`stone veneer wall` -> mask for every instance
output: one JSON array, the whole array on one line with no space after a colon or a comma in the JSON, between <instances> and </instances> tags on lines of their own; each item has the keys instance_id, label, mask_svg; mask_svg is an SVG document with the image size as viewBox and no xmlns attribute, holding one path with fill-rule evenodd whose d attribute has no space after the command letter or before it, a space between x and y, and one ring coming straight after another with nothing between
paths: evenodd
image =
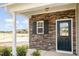
<instances>
[{"instance_id":1,"label":"stone veneer wall","mask_svg":"<svg viewBox=\"0 0 79 59\"><path fill-rule=\"evenodd\" d=\"M30 40L29 41L30 45L29 43L30 48L37 48L47 50L55 50L56 48L56 20L59 19L63 19L72 18L73 20L73 50L75 54L76 52L75 53L76 49L76 30L75 26L76 28L75 24L76 20L75 22L75 11L73 8L72 10L68 10L56 12L47 13L35 15L32 15L32 16L29 21L29 23L30 27L29 25L30 31ZM47 20L48 18L49 22L49 34L39 34L41 35L37 34L32 34L32 23L35 21L43 20ZM49 44L50 42L50 46Z\"/></svg>"}]
</instances>

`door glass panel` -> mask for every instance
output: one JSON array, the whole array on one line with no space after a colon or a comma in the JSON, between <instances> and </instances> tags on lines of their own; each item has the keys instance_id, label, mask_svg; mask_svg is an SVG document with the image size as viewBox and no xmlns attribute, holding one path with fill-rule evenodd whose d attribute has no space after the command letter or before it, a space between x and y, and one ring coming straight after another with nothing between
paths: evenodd
<instances>
[{"instance_id":1,"label":"door glass panel","mask_svg":"<svg viewBox=\"0 0 79 59\"><path fill-rule=\"evenodd\" d=\"M68 23L67 22L63 22L61 23L60 24L60 36L69 36L68 29Z\"/></svg>"}]
</instances>

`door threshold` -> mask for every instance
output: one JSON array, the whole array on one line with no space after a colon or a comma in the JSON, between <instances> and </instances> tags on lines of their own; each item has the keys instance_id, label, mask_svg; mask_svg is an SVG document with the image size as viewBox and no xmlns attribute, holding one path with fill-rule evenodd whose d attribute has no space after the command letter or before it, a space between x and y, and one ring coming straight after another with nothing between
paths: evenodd
<instances>
[{"instance_id":1,"label":"door threshold","mask_svg":"<svg viewBox=\"0 0 79 59\"><path fill-rule=\"evenodd\" d=\"M56 52L63 53L69 54L73 54L73 52L65 51L60 50L56 50Z\"/></svg>"}]
</instances>

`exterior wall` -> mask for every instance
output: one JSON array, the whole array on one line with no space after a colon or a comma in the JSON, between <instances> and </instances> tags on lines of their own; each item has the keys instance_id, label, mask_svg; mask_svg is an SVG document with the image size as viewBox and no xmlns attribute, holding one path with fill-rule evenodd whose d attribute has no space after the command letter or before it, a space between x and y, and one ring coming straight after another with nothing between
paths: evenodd
<instances>
[{"instance_id":1,"label":"exterior wall","mask_svg":"<svg viewBox=\"0 0 79 59\"><path fill-rule=\"evenodd\" d=\"M35 15L32 16L29 21L30 27L30 38L29 42L30 44L30 48L38 48L46 50L56 50L56 21L57 19L61 19L72 18L73 20L73 50L75 54L76 52L76 32L75 27L76 29L75 22L75 10L73 9L69 10L68 10L56 12L46 13ZM41 35L37 34L32 34L32 23L35 21L44 20L48 19L49 21L49 34L39 34Z\"/></svg>"}]
</instances>

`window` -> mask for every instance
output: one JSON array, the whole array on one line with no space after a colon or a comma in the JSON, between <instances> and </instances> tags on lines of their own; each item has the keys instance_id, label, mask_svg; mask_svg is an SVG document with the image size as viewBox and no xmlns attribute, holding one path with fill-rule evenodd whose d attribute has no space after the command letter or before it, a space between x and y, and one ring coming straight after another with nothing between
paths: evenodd
<instances>
[{"instance_id":1,"label":"window","mask_svg":"<svg viewBox=\"0 0 79 59\"><path fill-rule=\"evenodd\" d=\"M34 21L32 24L32 34L49 34L49 21L47 20L43 20L45 21Z\"/></svg>"},{"instance_id":2,"label":"window","mask_svg":"<svg viewBox=\"0 0 79 59\"><path fill-rule=\"evenodd\" d=\"M37 34L44 34L44 21L37 21Z\"/></svg>"}]
</instances>

